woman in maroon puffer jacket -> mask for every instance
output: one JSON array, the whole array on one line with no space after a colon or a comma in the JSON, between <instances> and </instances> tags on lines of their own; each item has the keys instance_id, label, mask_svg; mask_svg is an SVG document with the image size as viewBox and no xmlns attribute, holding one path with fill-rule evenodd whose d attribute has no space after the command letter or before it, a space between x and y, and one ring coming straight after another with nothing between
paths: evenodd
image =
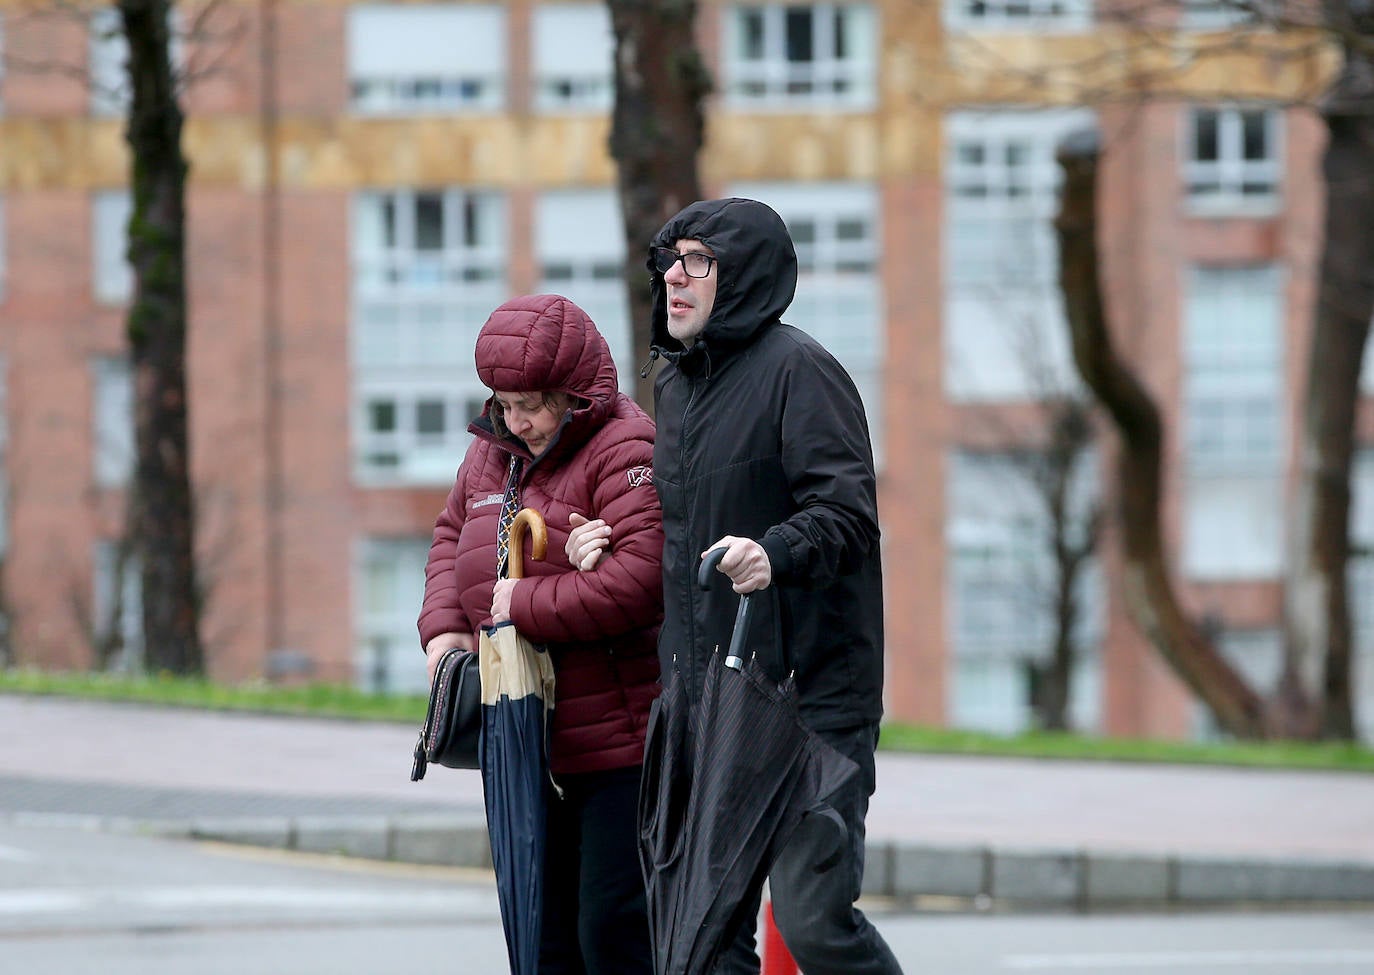
<instances>
[{"instance_id":1,"label":"woman in maroon puffer jacket","mask_svg":"<svg viewBox=\"0 0 1374 975\"><path fill-rule=\"evenodd\" d=\"M496 309L482 329L474 351L478 376L494 393L470 430L475 434L434 531L418 627L431 670L445 649L474 646L481 626L511 618L522 635L549 648L557 675L549 760L562 797L550 790L540 973L647 973L652 970L644 889L638 863L635 816L648 710L658 690L657 629L662 615L660 510L652 482L653 423L641 408L618 390L617 373L606 342L584 311L563 296L538 295L515 298ZM537 509L545 518L550 538L545 561L526 561L524 579L497 581L497 528L504 493L513 470L521 505ZM594 572L576 572L563 549L575 516L602 519L615 528L609 550Z\"/></svg>"}]
</instances>

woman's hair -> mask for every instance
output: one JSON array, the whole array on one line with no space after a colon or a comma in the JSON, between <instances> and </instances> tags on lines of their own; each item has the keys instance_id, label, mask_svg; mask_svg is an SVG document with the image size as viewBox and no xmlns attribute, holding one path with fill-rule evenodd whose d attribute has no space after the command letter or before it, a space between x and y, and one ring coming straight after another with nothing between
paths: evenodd
<instances>
[{"instance_id":1,"label":"woman's hair","mask_svg":"<svg viewBox=\"0 0 1374 975\"><path fill-rule=\"evenodd\" d=\"M579 409L585 407L589 401L569 393L550 391L540 392L542 407L560 414L568 408ZM504 409L494 393L490 399L489 415L495 432L499 437L504 438L512 435L504 421Z\"/></svg>"}]
</instances>

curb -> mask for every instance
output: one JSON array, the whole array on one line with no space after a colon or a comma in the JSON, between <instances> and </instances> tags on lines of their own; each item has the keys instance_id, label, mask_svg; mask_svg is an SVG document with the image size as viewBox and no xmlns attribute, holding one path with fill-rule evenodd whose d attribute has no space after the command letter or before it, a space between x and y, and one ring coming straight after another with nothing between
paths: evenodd
<instances>
[{"instance_id":1,"label":"curb","mask_svg":"<svg viewBox=\"0 0 1374 975\"><path fill-rule=\"evenodd\" d=\"M1374 902L1374 863L1283 858L1243 858L1197 855L1157 855L1065 849L946 847L869 842L863 894L908 899L935 896L969 899L978 904L1034 905L1084 911L1138 907L1193 908L1266 904L1364 904Z\"/></svg>"},{"instance_id":2,"label":"curb","mask_svg":"<svg viewBox=\"0 0 1374 975\"><path fill-rule=\"evenodd\" d=\"M1084 912L1130 908L1196 909L1229 906L1374 904L1374 862L1121 853L1057 848L995 848L987 846L944 846L868 841L862 895L911 904L923 898L955 899L982 910L993 906L1050 908ZM491 870L492 865L485 824L480 815L443 813L347 816L265 816L159 820L60 814L12 813L2 818L15 825L52 826L205 841L423 865Z\"/></svg>"}]
</instances>

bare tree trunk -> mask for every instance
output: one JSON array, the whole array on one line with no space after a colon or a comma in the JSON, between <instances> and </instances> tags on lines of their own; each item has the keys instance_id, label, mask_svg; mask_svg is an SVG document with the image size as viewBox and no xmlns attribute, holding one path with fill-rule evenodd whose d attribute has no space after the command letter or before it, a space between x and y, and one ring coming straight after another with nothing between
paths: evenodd
<instances>
[{"instance_id":1,"label":"bare tree trunk","mask_svg":"<svg viewBox=\"0 0 1374 975\"><path fill-rule=\"evenodd\" d=\"M615 100L609 150L617 164L620 201L628 249L626 280L635 355L647 354L651 338L648 276L642 261L649 241L670 216L701 197L696 160L704 138L703 98L711 91L711 81L696 46L694 32L696 0L607 0L615 36ZM635 400L653 415L652 380L647 368L636 378Z\"/></svg>"},{"instance_id":2,"label":"bare tree trunk","mask_svg":"<svg viewBox=\"0 0 1374 975\"><path fill-rule=\"evenodd\" d=\"M1077 596L1077 587L1084 567L1096 548L1099 518L1095 507L1084 517L1081 532L1075 532L1072 498L1073 479L1080 459L1091 444L1093 432L1086 404L1067 395L1051 405L1049 412L1050 442L1046 450L1038 487L1047 508L1051 536L1049 542L1057 577L1052 602L1055 630L1050 659L1040 670L1040 725L1047 730L1065 731L1071 728L1070 711L1075 644L1074 638L1081 612Z\"/></svg>"},{"instance_id":3,"label":"bare tree trunk","mask_svg":"<svg viewBox=\"0 0 1374 975\"><path fill-rule=\"evenodd\" d=\"M205 668L199 634L199 599L193 563L194 524L190 486L185 371L186 327L184 195L188 168L181 146L183 119L170 60L170 0L118 0L128 48L131 96L126 137L131 150L133 207L129 230L129 253L136 284L127 324L134 373L137 459L129 537L137 549L141 564L145 658L148 668L180 674L200 674Z\"/></svg>"},{"instance_id":4,"label":"bare tree trunk","mask_svg":"<svg viewBox=\"0 0 1374 975\"><path fill-rule=\"evenodd\" d=\"M1374 56L1368 43L1360 48L1347 39L1340 73L1319 108L1329 133L1324 162L1326 201L1324 246L1305 394L1301 479L1298 492L1292 564L1284 597L1288 637L1280 703L1286 723L1333 738L1354 739L1357 732L1352 697L1352 639L1348 586L1351 473L1360 367L1374 309ZM1363 15L1354 14L1356 4L1328 1L1325 8L1330 25L1374 41L1374 8L1362 3Z\"/></svg>"},{"instance_id":5,"label":"bare tree trunk","mask_svg":"<svg viewBox=\"0 0 1374 975\"><path fill-rule=\"evenodd\" d=\"M1237 737L1260 738L1268 734L1262 700L1182 611L1164 555L1160 520L1163 428L1157 407L1141 382L1115 354L1101 294L1097 245L1097 176L1100 150L1095 133L1067 139L1058 155L1065 177L1061 207L1055 222L1061 253L1060 281L1077 369L1113 421L1121 439L1117 486L1124 557L1124 594L1129 614L1175 672L1211 710L1221 728Z\"/></svg>"}]
</instances>

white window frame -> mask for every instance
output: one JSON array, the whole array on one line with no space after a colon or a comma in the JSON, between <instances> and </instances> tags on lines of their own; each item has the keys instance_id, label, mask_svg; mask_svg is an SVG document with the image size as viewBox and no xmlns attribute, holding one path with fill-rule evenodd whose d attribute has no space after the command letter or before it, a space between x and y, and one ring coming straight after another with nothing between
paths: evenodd
<instances>
[{"instance_id":1,"label":"white window frame","mask_svg":"<svg viewBox=\"0 0 1374 975\"><path fill-rule=\"evenodd\" d=\"M1361 368L1359 387L1360 392L1366 396L1374 396L1374 319L1370 324L1370 331L1366 339ZM4 200L0 198L0 204Z\"/></svg>"},{"instance_id":2,"label":"white window frame","mask_svg":"<svg viewBox=\"0 0 1374 975\"><path fill-rule=\"evenodd\" d=\"M1374 602L1368 594L1374 593L1374 446L1364 445L1353 457L1351 476L1352 503L1350 522L1350 540L1355 553L1349 563L1347 580L1352 630L1352 652L1358 656L1354 668L1356 679L1356 712L1361 724L1361 738L1366 741L1374 739Z\"/></svg>"},{"instance_id":3,"label":"white window frame","mask_svg":"<svg viewBox=\"0 0 1374 975\"><path fill-rule=\"evenodd\" d=\"M1188 302L1183 331L1184 420L1185 446L1190 472L1223 474L1270 473L1280 469L1285 452L1284 395L1285 338L1283 324L1284 277L1277 266L1193 267L1188 274L1184 293ZM1271 295L1275 302L1270 314L1260 318L1245 303L1253 295ZM1209 304L1200 309L1196 302L1201 294ZM1202 317L1209 306L1218 313Z\"/></svg>"},{"instance_id":4,"label":"white window frame","mask_svg":"<svg viewBox=\"0 0 1374 975\"><path fill-rule=\"evenodd\" d=\"M955 725L1009 733L1030 727L1033 716L1026 683L1028 665L1046 660L1055 627L1049 599L1056 582L1056 570L1049 547L1047 517L1026 468L1033 460L1006 452L955 451L946 466L946 601L952 671L948 710ZM1095 728L1100 718L1097 699L1098 661L1105 625L1105 600L1099 565L1089 562L1078 578L1080 616L1074 636L1075 661L1070 708L1076 728ZM1098 455L1090 450L1082 455L1072 481L1071 502L1079 514L1078 526L1085 526L1089 506L1097 493Z\"/></svg>"},{"instance_id":5,"label":"white window frame","mask_svg":"<svg viewBox=\"0 0 1374 975\"><path fill-rule=\"evenodd\" d=\"M109 305L124 305L132 299L134 291L134 273L128 259L128 225L132 212L132 197L128 190L96 191L91 200L91 226L92 282L93 296L98 303Z\"/></svg>"},{"instance_id":6,"label":"white window frame","mask_svg":"<svg viewBox=\"0 0 1374 975\"><path fill-rule=\"evenodd\" d=\"M572 300L588 314L606 340L616 363L620 389L632 393L636 368L647 356L648 348L636 349L633 344L625 276L626 246L618 199L613 188L554 190L541 193L536 200L534 246L539 276L538 291L562 295Z\"/></svg>"},{"instance_id":7,"label":"white window frame","mask_svg":"<svg viewBox=\"0 0 1374 975\"><path fill-rule=\"evenodd\" d=\"M734 108L793 110L823 108L844 111L870 110L876 102L879 27L877 6L869 3L821 3L803 4L757 3L731 5L725 19L724 73L726 100ZM808 7L811 17L812 58L789 63L786 53L786 18L789 12L797 13ZM759 17L762 51L760 58L744 57L746 18ZM851 54L818 56L818 52L835 50L837 18L842 18Z\"/></svg>"},{"instance_id":8,"label":"white window frame","mask_svg":"<svg viewBox=\"0 0 1374 975\"><path fill-rule=\"evenodd\" d=\"M120 489L128 486L132 480L136 458L136 442L133 374L129 360L123 356L98 356L90 362L92 417L92 473L95 486L104 489Z\"/></svg>"},{"instance_id":9,"label":"white window frame","mask_svg":"<svg viewBox=\"0 0 1374 975\"><path fill-rule=\"evenodd\" d=\"M1281 12L1281 7L1286 0L1180 0L1179 26L1188 31L1209 31L1248 26L1257 26Z\"/></svg>"},{"instance_id":10,"label":"white window frame","mask_svg":"<svg viewBox=\"0 0 1374 975\"><path fill-rule=\"evenodd\" d=\"M365 191L355 195L353 221L353 326L352 330L354 475L364 485L440 485L450 483L471 438L467 431L473 407L489 395L474 373L472 354L478 332L492 310L509 296L506 278L506 200L500 193L455 188L424 190L405 188L391 191ZM372 404L395 403L394 425L385 427L373 421L383 416ZM425 242L424 215L437 220L439 239ZM442 432L426 432L420 425L423 417L442 419Z\"/></svg>"},{"instance_id":11,"label":"white window frame","mask_svg":"<svg viewBox=\"0 0 1374 975\"><path fill-rule=\"evenodd\" d=\"M1181 176L1187 212L1197 215L1268 215L1276 212L1281 203L1284 165L1283 114L1278 108L1256 105L1188 106L1183 113ZM1198 159L1198 123L1203 113L1216 114L1217 136L1217 158L1213 160ZM1268 154L1264 159L1250 160L1245 159L1245 118L1260 115ZM1204 193L1200 187L1212 188Z\"/></svg>"},{"instance_id":12,"label":"white window frame","mask_svg":"<svg viewBox=\"0 0 1374 975\"><path fill-rule=\"evenodd\" d=\"M126 113L130 97L127 74L124 63L127 58L127 42L121 31L119 11L115 6L97 8L90 16L88 30L88 71L90 87L89 97L90 113L98 117L116 117Z\"/></svg>"},{"instance_id":13,"label":"white window frame","mask_svg":"<svg viewBox=\"0 0 1374 975\"><path fill-rule=\"evenodd\" d=\"M8 225L5 194L0 193L0 303L3 303L7 295L8 255L7 249Z\"/></svg>"},{"instance_id":14,"label":"white window frame","mask_svg":"<svg viewBox=\"0 0 1374 975\"><path fill-rule=\"evenodd\" d=\"M128 47L117 8L111 4L90 11L87 30L87 45L90 115L97 117L121 117L127 114L131 97L127 69ZM179 75L186 66L186 49L184 30L184 15L181 8L173 6L169 10L171 28L170 51L173 73Z\"/></svg>"},{"instance_id":15,"label":"white window frame","mask_svg":"<svg viewBox=\"0 0 1374 975\"><path fill-rule=\"evenodd\" d=\"M971 32L1078 32L1090 28L1093 23L1093 0L944 0L943 8L945 25L952 30Z\"/></svg>"},{"instance_id":16,"label":"white window frame","mask_svg":"<svg viewBox=\"0 0 1374 975\"><path fill-rule=\"evenodd\" d=\"M578 112L607 112L613 107L613 85L614 34L608 7L603 3L565 4L540 4L533 9L532 38L532 84L534 109L543 113Z\"/></svg>"},{"instance_id":17,"label":"white window frame","mask_svg":"<svg viewBox=\"0 0 1374 975\"><path fill-rule=\"evenodd\" d=\"M137 554L130 554L126 559L122 577L117 583L122 589L122 601L120 617L115 623L120 627L123 645L122 657L110 662L113 671L138 673L142 669L145 657L141 596L142 588L141 565ZM93 553L93 638L103 640L107 635L102 628L109 622L116 582L114 576L118 542L109 539L96 541Z\"/></svg>"},{"instance_id":18,"label":"white window frame","mask_svg":"<svg viewBox=\"0 0 1374 975\"><path fill-rule=\"evenodd\" d=\"M945 120L945 205L943 217L944 381L946 394L955 402L1039 400L1075 390L1080 382L1073 367L1058 280L1058 247L1053 228L1063 173L1054 158L1059 143L1067 134L1096 125L1090 109L965 111L950 113Z\"/></svg>"},{"instance_id":19,"label":"white window frame","mask_svg":"<svg viewBox=\"0 0 1374 975\"><path fill-rule=\"evenodd\" d=\"M1283 467L1288 445L1285 418L1285 382L1284 275L1275 265L1244 267L1190 267L1181 292L1184 297L1181 335L1182 407L1185 464L1183 564L1186 576L1196 579L1265 579L1281 574L1284 544L1283 515ZM1250 303L1257 298L1269 298L1267 311Z\"/></svg>"},{"instance_id":20,"label":"white window frame","mask_svg":"<svg viewBox=\"0 0 1374 975\"><path fill-rule=\"evenodd\" d=\"M426 693L428 688L424 654L420 645L416 622L423 601L426 565L431 538L418 535L411 537L363 537L356 542L355 620L356 646L354 665L356 686L375 693Z\"/></svg>"},{"instance_id":21,"label":"white window frame","mask_svg":"<svg viewBox=\"0 0 1374 975\"><path fill-rule=\"evenodd\" d=\"M0 559L8 552L10 537L11 495L11 480L9 442L9 387L8 362L4 357L0 357Z\"/></svg>"},{"instance_id":22,"label":"white window frame","mask_svg":"<svg viewBox=\"0 0 1374 975\"><path fill-rule=\"evenodd\" d=\"M506 11L501 4L420 3L411 5L360 4L349 7L346 31L347 65L352 110L358 114L384 116L498 112L505 106L508 80Z\"/></svg>"},{"instance_id":23,"label":"white window frame","mask_svg":"<svg viewBox=\"0 0 1374 975\"><path fill-rule=\"evenodd\" d=\"M881 204L877 185L852 182L800 182L796 183L743 183L731 185L731 195L760 200L775 209L788 225L798 257L799 273L796 294L783 319L815 337L846 368L862 396L878 468L883 468L885 425L883 405L884 365L887 361L884 304L880 263L882 235Z\"/></svg>"}]
</instances>

